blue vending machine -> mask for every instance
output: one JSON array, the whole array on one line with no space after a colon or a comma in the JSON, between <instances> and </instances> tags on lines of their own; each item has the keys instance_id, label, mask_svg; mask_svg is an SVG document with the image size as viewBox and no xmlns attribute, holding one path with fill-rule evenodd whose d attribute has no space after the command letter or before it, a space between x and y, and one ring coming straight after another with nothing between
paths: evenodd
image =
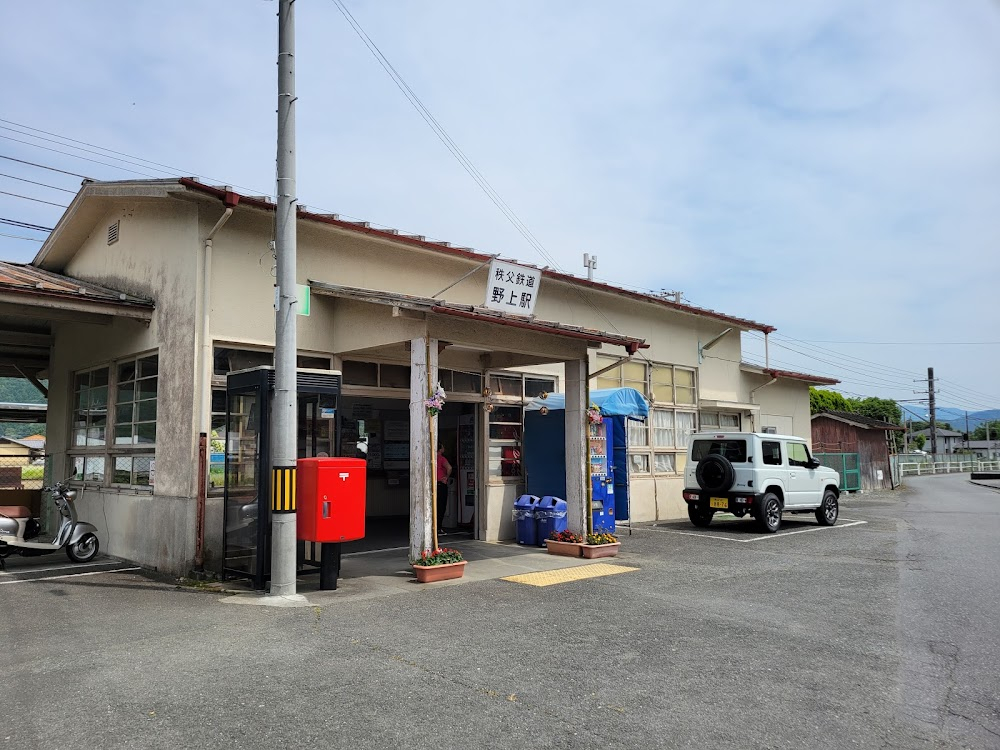
<instances>
[{"instance_id":1,"label":"blue vending machine","mask_svg":"<svg viewBox=\"0 0 1000 750\"><path fill-rule=\"evenodd\" d=\"M589 460L589 469L592 493L591 501L594 533L605 532L615 533L615 490L612 452L612 418L604 416L600 422L588 422Z\"/></svg>"}]
</instances>

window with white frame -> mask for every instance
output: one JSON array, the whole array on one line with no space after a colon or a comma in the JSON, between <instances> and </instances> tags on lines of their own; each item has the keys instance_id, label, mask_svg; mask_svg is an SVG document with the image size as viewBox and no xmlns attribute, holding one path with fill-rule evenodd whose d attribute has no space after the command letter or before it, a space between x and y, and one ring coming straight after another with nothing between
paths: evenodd
<instances>
[{"instance_id":1,"label":"window with white frame","mask_svg":"<svg viewBox=\"0 0 1000 750\"><path fill-rule=\"evenodd\" d=\"M158 390L158 355L152 354L121 360L109 366L79 372L74 375L72 444L69 452L74 470L72 479L106 485L146 487L154 484Z\"/></svg>"},{"instance_id":2,"label":"window with white frame","mask_svg":"<svg viewBox=\"0 0 1000 750\"><path fill-rule=\"evenodd\" d=\"M630 387L639 391L653 403L646 423L629 420L628 425L628 462L630 474L675 474L683 471L688 438L696 429L697 415L695 409L697 398L695 370L663 363L630 361L623 363L595 378L595 387L600 388ZM598 369L603 366L599 357Z\"/></svg>"}]
</instances>

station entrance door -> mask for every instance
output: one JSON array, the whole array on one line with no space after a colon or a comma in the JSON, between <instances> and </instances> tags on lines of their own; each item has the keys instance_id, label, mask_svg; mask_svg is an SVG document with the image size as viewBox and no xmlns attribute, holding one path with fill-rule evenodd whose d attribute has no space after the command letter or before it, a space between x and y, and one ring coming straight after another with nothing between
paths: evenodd
<instances>
[{"instance_id":1,"label":"station entrance door","mask_svg":"<svg viewBox=\"0 0 1000 750\"><path fill-rule=\"evenodd\" d=\"M272 426L271 411L274 389L274 367L265 366L229 373L227 377L225 466L224 491L223 578L249 578L256 589L263 590L270 576L270 537L271 531L270 474ZM299 458L336 455L337 439L337 411L341 385L341 372L325 370L298 369L297 374L297 453ZM306 563L300 550L300 567Z\"/></svg>"}]
</instances>

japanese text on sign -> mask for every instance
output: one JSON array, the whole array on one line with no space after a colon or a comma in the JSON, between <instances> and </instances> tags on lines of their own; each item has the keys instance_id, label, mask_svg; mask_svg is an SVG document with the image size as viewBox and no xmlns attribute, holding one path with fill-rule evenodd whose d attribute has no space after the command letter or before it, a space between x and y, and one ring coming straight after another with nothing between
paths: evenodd
<instances>
[{"instance_id":1,"label":"japanese text on sign","mask_svg":"<svg viewBox=\"0 0 1000 750\"><path fill-rule=\"evenodd\" d=\"M522 266L494 259L491 263L489 277L487 284L485 308L525 316L533 316L541 277L541 270Z\"/></svg>"}]
</instances>

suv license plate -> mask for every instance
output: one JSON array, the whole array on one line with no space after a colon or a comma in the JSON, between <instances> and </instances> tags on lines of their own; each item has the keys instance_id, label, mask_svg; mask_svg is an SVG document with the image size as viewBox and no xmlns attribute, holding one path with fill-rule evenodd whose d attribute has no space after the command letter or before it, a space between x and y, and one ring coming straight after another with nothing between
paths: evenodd
<instances>
[{"instance_id":1,"label":"suv license plate","mask_svg":"<svg viewBox=\"0 0 1000 750\"><path fill-rule=\"evenodd\" d=\"M710 508L723 509L728 509L728 500L725 498L719 498L711 497L710 500Z\"/></svg>"}]
</instances>

